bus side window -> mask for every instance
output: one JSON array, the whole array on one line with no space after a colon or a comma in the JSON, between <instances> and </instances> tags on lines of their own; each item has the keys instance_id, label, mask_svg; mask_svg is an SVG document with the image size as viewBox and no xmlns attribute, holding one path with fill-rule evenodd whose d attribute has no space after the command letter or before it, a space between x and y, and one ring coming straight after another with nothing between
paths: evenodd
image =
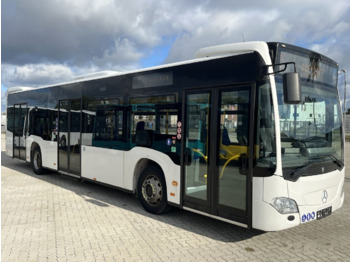
<instances>
[{"instance_id":1,"label":"bus side window","mask_svg":"<svg viewBox=\"0 0 350 262\"><path fill-rule=\"evenodd\" d=\"M113 140L114 131L115 127L115 121L114 110L105 110L101 109L103 110L97 110L96 117L96 122L94 136L94 140L98 140L103 141Z\"/></svg>"},{"instance_id":2,"label":"bus side window","mask_svg":"<svg viewBox=\"0 0 350 262\"><path fill-rule=\"evenodd\" d=\"M44 109L36 108L31 111L31 118L29 130L29 134L31 135L35 135L40 137L44 140L51 140L52 132L51 134L50 121L50 115L47 109Z\"/></svg>"},{"instance_id":3,"label":"bus side window","mask_svg":"<svg viewBox=\"0 0 350 262\"><path fill-rule=\"evenodd\" d=\"M175 105L170 108L162 108L157 110L156 113L156 120L157 128L156 126L157 133L167 135L177 135L177 130L178 114L178 110L175 106Z\"/></svg>"},{"instance_id":4,"label":"bus side window","mask_svg":"<svg viewBox=\"0 0 350 262\"><path fill-rule=\"evenodd\" d=\"M93 144L93 140L95 139L96 131L98 131L93 128L96 128L96 114L97 110L101 110L104 107L108 106L109 109L114 109L121 104L122 98L113 98L95 99L87 98L83 100L82 119L82 144L89 146ZM120 127L119 128L119 135L122 135ZM95 142L94 146L97 146Z\"/></svg>"},{"instance_id":5,"label":"bus side window","mask_svg":"<svg viewBox=\"0 0 350 262\"><path fill-rule=\"evenodd\" d=\"M101 147L119 149L123 149L124 147L123 117L124 113L123 109L119 108L114 108L113 106L106 108L98 108L96 112L95 123L94 128L92 145L94 146Z\"/></svg>"},{"instance_id":6,"label":"bus side window","mask_svg":"<svg viewBox=\"0 0 350 262\"><path fill-rule=\"evenodd\" d=\"M156 133L156 120L155 111L153 106L143 107L135 107L134 105L134 109L132 113L132 138L132 142L139 146L152 147L153 137L154 133Z\"/></svg>"}]
</instances>

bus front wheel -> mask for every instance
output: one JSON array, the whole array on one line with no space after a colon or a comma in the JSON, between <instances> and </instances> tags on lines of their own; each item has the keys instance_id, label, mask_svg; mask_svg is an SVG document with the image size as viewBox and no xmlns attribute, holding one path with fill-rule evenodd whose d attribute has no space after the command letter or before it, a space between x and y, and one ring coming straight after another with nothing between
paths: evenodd
<instances>
[{"instance_id":1,"label":"bus front wheel","mask_svg":"<svg viewBox=\"0 0 350 262\"><path fill-rule=\"evenodd\" d=\"M143 206L145 210L151 213L156 214L160 214L166 212L168 208L167 200L166 185L163 173L159 167L155 166L150 166L144 170L141 174L139 178L138 185L138 195Z\"/></svg>"},{"instance_id":2,"label":"bus front wheel","mask_svg":"<svg viewBox=\"0 0 350 262\"><path fill-rule=\"evenodd\" d=\"M42 166L42 158L41 151L39 147L36 147L33 152L32 159L32 166L34 173L40 175L44 173L44 168Z\"/></svg>"}]
</instances>

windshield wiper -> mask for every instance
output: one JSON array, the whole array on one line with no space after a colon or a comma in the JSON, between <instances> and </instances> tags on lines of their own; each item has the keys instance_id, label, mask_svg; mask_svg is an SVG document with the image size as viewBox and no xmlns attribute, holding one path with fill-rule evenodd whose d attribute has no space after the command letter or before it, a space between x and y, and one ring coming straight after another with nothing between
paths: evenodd
<instances>
[{"instance_id":1,"label":"windshield wiper","mask_svg":"<svg viewBox=\"0 0 350 262\"><path fill-rule=\"evenodd\" d=\"M313 165L313 163L309 163L305 165L304 166L293 169L288 175L289 176L289 180L296 181L300 178L304 171L309 168L309 167Z\"/></svg>"},{"instance_id":2,"label":"windshield wiper","mask_svg":"<svg viewBox=\"0 0 350 262\"><path fill-rule=\"evenodd\" d=\"M319 160L318 162L310 162L306 164L303 166L298 167L291 170L287 173L284 170L284 175L285 179L290 180L295 182L296 181L304 174L307 169L311 168L316 165L316 166L320 164ZM338 167L339 172L344 166L343 162L335 157L334 155L328 155L332 160L332 162L336 164L339 168Z\"/></svg>"},{"instance_id":3,"label":"windshield wiper","mask_svg":"<svg viewBox=\"0 0 350 262\"><path fill-rule=\"evenodd\" d=\"M333 155L329 155L330 159L331 157L334 163L336 163L341 169L344 165L344 163Z\"/></svg>"}]
</instances>

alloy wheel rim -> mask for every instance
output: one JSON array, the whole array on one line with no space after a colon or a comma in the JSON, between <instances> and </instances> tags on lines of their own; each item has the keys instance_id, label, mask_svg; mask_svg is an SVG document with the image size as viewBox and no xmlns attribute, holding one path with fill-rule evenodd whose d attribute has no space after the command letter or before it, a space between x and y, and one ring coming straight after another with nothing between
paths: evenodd
<instances>
[{"instance_id":1,"label":"alloy wheel rim","mask_svg":"<svg viewBox=\"0 0 350 262\"><path fill-rule=\"evenodd\" d=\"M148 176L144 181L142 185L142 194L143 198L147 201L147 203L153 206L156 206L161 201L163 192L161 183L158 178L152 175L153 176Z\"/></svg>"}]
</instances>

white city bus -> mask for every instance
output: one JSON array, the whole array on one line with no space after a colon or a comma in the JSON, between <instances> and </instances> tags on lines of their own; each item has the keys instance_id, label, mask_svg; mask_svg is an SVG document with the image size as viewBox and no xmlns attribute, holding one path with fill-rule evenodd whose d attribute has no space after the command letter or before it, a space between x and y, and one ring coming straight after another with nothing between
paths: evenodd
<instances>
[{"instance_id":1,"label":"white city bus","mask_svg":"<svg viewBox=\"0 0 350 262\"><path fill-rule=\"evenodd\" d=\"M198 51L195 59L187 61L124 73L101 74L93 78L81 78L72 82L28 90L8 92L6 151L9 156L31 163L35 174L41 174L48 170L58 171L63 174L117 188L137 195L146 211L157 214L167 211L169 206L174 206L231 223L267 231L281 230L328 216L341 207L344 200L344 139L342 117L337 88L338 65L329 58L309 50L282 43L251 42L208 47Z\"/></svg>"}]
</instances>

